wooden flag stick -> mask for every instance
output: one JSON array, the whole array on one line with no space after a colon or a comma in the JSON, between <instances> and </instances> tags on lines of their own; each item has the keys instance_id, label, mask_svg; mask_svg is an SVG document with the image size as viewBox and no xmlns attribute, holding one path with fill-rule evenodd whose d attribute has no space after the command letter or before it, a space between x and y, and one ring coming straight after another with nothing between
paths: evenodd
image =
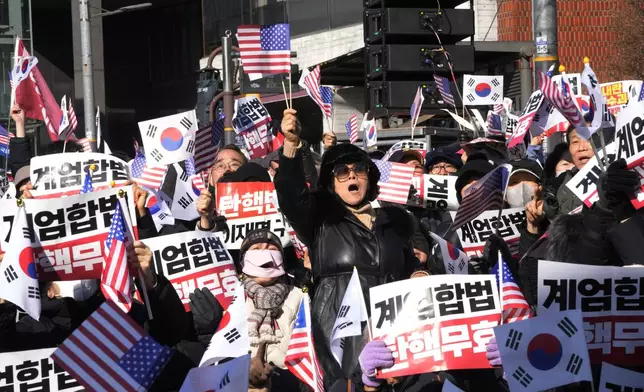
<instances>
[{"instance_id":1,"label":"wooden flag stick","mask_svg":"<svg viewBox=\"0 0 644 392\"><path fill-rule=\"evenodd\" d=\"M292 110L293 105L292 104L292 78L291 71L289 71L289 106Z\"/></svg>"},{"instance_id":2,"label":"wooden flag stick","mask_svg":"<svg viewBox=\"0 0 644 392\"><path fill-rule=\"evenodd\" d=\"M288 109L290 109L288 97L286 91L285 82L284 84L284 80L282 77L282 83L284 98L287 110Z\"/></svg>"}]
</instances>

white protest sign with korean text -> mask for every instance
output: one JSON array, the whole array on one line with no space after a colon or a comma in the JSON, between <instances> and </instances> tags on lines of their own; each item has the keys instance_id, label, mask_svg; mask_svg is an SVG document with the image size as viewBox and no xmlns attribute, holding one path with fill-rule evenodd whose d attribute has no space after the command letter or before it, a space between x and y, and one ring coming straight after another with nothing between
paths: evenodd
<instances>
[{"instance_id":1,"label":"white protest sign with korean text","mask_svg":"<svg viewBox=\"0 0 644 392\"><path fill-rule=\"evenodd\" d=\"M599 198L597 191L597 182L602 171L595 156L593 156L575 176L565 184L575 195L578 199L583 201L590 208ZM608 165L615 160L615 155L616 143L611 143L606 146L606 152L609 154L605 160L604 157L603 149L598 150L598 153L602 160Z\"/></svg>"},{"instance_id":2,"label":"white protest sign with korean text","mask_svg":"<svg viewBox=\"0 0 644 392\"><path fill-rule=\"evenodd\" d=\"M426 207L432 209L446 211L455 211L458 209L459 203L457 198L455 184L457 177L453 176L436 175L426 174L423 179L423 195Z\"/></svg>"},{"instance_id":3,"label":"white protest sign with korean text","mask_svg":"<svg viewBox=\"0 0 644 392\"><path fill-rule=\"evenodd\" d=\"M18 207L15 199L7 199L3 197L0 200L0 254L4 253L8 248L8 243L12 225L14 217L18 209Z\"/></svg>"},{"instance_id":4,"label":"white protest sign with korean text","mask_svg":"<svg viewBox=\"0 0 644 392\"><path fill-rule=\"evenodd\" d=\"M30 176L34 189L30 192L37 198L54 198L69 195L77 195L82 188L84 177L91 165L95 165L95 169L92 173L93 190L102 190L114 185L123 185L129 178L128 166L126 162L110 155L97 153L64 153L36 157L32 158L30 164Z\"/></svg>"},{"instance_id":5,"label":"white protest sign with korean text","mask_svg":"<svg viewBox=\"0 0 644 392\"><path fill-rule=\"evenodd\" d=\"M644 267L617 267L584 265L583 268L569 263L559 263L540 260L538 266L538 313L572 310L581 310L583 315L585 335L592 363L597 364L607 361L613 364L627 366L644 366Z\"/></svg>"},{"instance_id":6,"label":"white protest sign with korean text","mask_svg":"<svg viewBox=\"0 0 644 392\"><path fill-rule=\"evenodd\" d=\"M629 104L617 118L615 139L617 143L617 159L625 158L628 168L631 168L644 163L644 101L636 101Z\"/></svg>"},{"instance_id":7,"label":"white protest sign with korean text","mask_svg":"<svg viewBox=\"0 0 644 392\"><path fill-rule=\"evenodd\" d=\"M111 189L57 199L25 199L25 207L30 228L33 233L33 249L37 264L39 280L46 281L91 279L100 279L104 260L105 244L114 210L118 202L118 194L122 189L125 193L126 200L133 200L133 192L130 186L117 189ZM130 217L135 217L135 205L131 201L128 205ZM138 238L136 219L132 219L134 236Z\"/></svg>"},{"instance_id":8,"label":"white protest sign with korean text","mask_svg":"<svg viewBox=\"0 0 644 392\"><path fill-rule=\"evenodd\" d=\"M154 268L157 273L166 277L172 284L183 303L186 311L189 311L189 295L197 289L207 288L215 295L224 308L227 308L238 281L232 258L225 247L221 233L202 232L192 231L146 239L145 243L152 251Z\"/></svg>"},{"instance_id":9,"label":"white protest sign with korean text","mask_svg":"<svg viewBox=\"0 0 644 392\"><path fill-rule=\"evenodd\" d=\"M394 354L394 367L383 370L378 374L379 378L395 377L451 369L490 368L485 354L487 343L493 335L492 328L499 324L501 313L497 285L494 275L442 275L404 280L370 288L371 324L374 339L383 339Z\"/></svg>"},{"instance_id":10,"label":"white protest sign with korean text","mask_svg":"<svg viewBox=\"0 0 644 392\"><path fill-rule=\"evenodd\" d=\"M225 243L226 249L239 249L243 240L248 232L257 229L266 229L271 231L281 239L283 247L290 244L290 238L285 220L278 210L276 193L273 183L267 182L245 182L241 183L217 183L217 210L220 216L226 217L227 228L224 232Z\"/></svg>"},{"instance_id":11,"label":"white protest sign with korean text","mask_svg":"<svg viewBox=\"0 0 644 392\"><path fill-rule=\"evenodd\" d=\"M580 95L582 91L581 88L581 74L577 73L568 73L562 74L552 76L552 80L561 90L561 83L564 76L571 91L567 91L567 95Z\"/></svg>"},{"instance_id":12,"label":"white protest sign with korean text","mask_svg":"<svg viewBox=\"0 0 644 392\"><path fill-rule=\"evenodd\" d=\"M514 258L518 256L520 235L518 228L525 219L525 208L503 209L500 221L498 218L498 210L490 210L484 212L476 218L464 225L456 231L462 245L464 252L470 257L478 257L482 256L485 244L488 238L495 233L498 226L500 236L505 240ZM457 212L450 212L453 220Z\"/></svg>"},{"instance_id":13,"label":"white protest sign with korean text","mask_svg":"<svg viewBox=\"0 0 644 392\"><path fill-rule=\"evenodd\" d=\"M266 108L265 108L257 97L244 97L236 100L235 107L234 116L232 120L232 125L235 132L243 139L246 149L249 153L251 159L263 157L271 151L272 145L271 143L272 137L270 126L272 119Z\"/></svg>"},{"instance_id":14,"label":"white protest sign with korean text","mask_svg":"<svg viewBox=\"0 0 644 392\"><path fill-rule=\"evenodd\" d=\"M518 144L523 142L525 135L529 131L536 114L542 105L544 97L540 89L534 92L533 92L528 101L513 133L508 143L508 148L512 148Z\"/></svg>"},{"instance_id":15,"label":"white protest sign with korean text","mask_svg":"<svg viewBox=\"0 0 644 392\"><path fill-rule=\"evenodd\" d=\"M427 144L425 141L411 140L404 140L397 142L387 151L385 155L382 159L386 160L395 152L399 150L405 150L409 149L419 151L425 156L427 152Z\"/></svg>"},{"instance_id":16,"label":"white protest sign with korean text","mask_svg":"<svg viewBox=\"0 0 644 392\"><path fill-rule=\"evenodd\" d=\"M606 362L602 363L601 376L598 392L644 392L644 373L640 373L618 367Z\"/></svg>"},{"instance_id":17,"label":"white protest sign with korean text","mask_svg":"<svg viewBox=\"0 0 644 392\"><path fill-rule=\"evenodd\" d=\"M84 389L76 380L65 371L54 363L50 356L55 350L55 348L15 352L0 354L0 391L5 392L44 391L56 391L69 392L84 391Z\"/></svg>"},{"instance_id":18,"label":"white protest sign with korean text","mask_svg":"<svg viewBox=\"0 0 644 392\"><path fill-rule=\"evenodd\" d=\"M621 111L629 101L629 91L634 89L639 92L642 86L642 81L632 80L626 80L600 84L601 89L606 101L607 106L612 114L618 117Z\"/></svg>"}]
</instances>

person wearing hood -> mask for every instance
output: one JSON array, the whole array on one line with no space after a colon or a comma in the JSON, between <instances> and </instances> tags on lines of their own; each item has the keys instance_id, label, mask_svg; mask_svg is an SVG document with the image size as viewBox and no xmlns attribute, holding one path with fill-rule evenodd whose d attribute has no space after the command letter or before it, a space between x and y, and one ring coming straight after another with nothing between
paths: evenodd
<instances>
[{"instance_id":1,"label":"person wearing hood","mask_svg":"<svg viewBox=\"0 0 644 392\"><path fill-rule=\"evenodd\" d=\"M282 211L304 244L309 248L313 277L316 284L311 311L313 340L324 375L325 389L329 390L335 384L346 387L348 377L360 383L361 375L358 363L358 356L366 342L366 336L345 338L343 366L339 365L331 353L330 344L332 329L345 292L354 268L358 270L363 294L369 308L369 288L408 277L420 264L414 256L411 240L413 233L413 221L408 213L399 207L385 207L374 210L370 203L378 197L379 169L363 150L350 144L341 144L331 148L324 154L316 192L310 192L306 184L300 150L301 146L295 110L286 109L282 122L282 130L286 138L280 160L280 169L275 178L275 186Z\"/></svg>"}]
</instances>

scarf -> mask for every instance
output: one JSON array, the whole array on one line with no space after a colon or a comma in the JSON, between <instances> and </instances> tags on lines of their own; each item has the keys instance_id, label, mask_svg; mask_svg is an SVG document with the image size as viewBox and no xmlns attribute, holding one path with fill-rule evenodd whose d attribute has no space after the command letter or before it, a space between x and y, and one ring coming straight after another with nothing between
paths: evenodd
<instances>
[{"instance_id":1,"label":"scarf","mask_svg":"<svg viewBox=\"0 0 644 392\"><path fill-rule=\"evenodd\" d=\"M373 226L376 216L375 211L369 202L361 207L356 208L347 205L346 208L361 222L370 230L374 227Z\"/></svg>"},{"instance_id":2,"label":"scarf","mask_svg":"<svg viewBox=\"0 0 644 392\"><path fill-rule=\"evenodd\" d=\"M244 288L248 298L252 300L255 308L247 319L249 326L249 335L251 346L258 346L261 342L272 343L278 343L283 336L282 332L274 329L275 320L281 313L281 307L289 291L288 287L282 283L276 283L270 286L265 287L249 278L245 278L243 281Z\"/></svg>"}]
</instances>

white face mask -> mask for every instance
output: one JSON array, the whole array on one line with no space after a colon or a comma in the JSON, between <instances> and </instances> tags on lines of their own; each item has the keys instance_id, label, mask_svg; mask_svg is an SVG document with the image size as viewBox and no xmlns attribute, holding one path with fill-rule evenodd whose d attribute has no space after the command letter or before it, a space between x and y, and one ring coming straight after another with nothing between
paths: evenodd
<instances>
[{"instance_id":1,"label":"white face mask","mask_svg":"<svg viewBox=\"0 0 644 392\"><path fill-rule=\"evenodd\" d=\"M99 287L97 280L77 280L73 281L61 281L53 282L58 286L60 293L60 297L67 297L72 298L76 301L80 302L86 300L96 293Z\"/></svg>"},{"instance_id":2,"label":"white face mask","mask_svg":"<svg viewBox=\"0 0 644 392\"><path fill-rule=\"evenodd\" d=\"M531 201L534 195L536 190L536 186L525 182L523 182L518 185L513 186L508 188L506 192L506 200L511 208L516 208L523 207Z\"/></svg>"}]
</instances>

